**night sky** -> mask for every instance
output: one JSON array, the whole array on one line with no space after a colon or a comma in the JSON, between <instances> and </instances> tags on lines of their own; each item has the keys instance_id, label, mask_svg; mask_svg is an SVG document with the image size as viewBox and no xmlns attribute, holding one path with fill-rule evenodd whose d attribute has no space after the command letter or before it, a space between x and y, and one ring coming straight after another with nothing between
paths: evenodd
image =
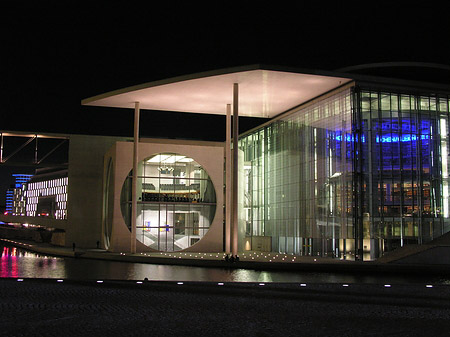
<instances>
[{"instance_id":1,"label":"night sky","mask_svg":"<svg viewBox=\"0 0 450 337\"><path fill-rule=\"evenodd\" d=\"M447 12L434 1L418 3L385 1L368 2L336 1L331 2L279 1L239 1L217 2L175 1L145 5L127 2L100 4L91 1L85 7L78 2L68 6L66 2L3 2L0 7L0 130L101 135L133 136L133 110L87 107L80 105L82 99L120 88L170 77L217 69L258 63L303 68L333 70L347 66L376 62L407 61L449 64L447 48L450 42L450 28ZM149 137L192 139L223 141L225 137L225 117L171 112L141 111L141 135ZM240 117L240 132L256 126L265 120ZM448 73L439 73L441 79L448 80ZM413 71L406 74L416 76L419 72ZM0 207L4 193L0 191ZM1 166L0 177L6 168Z\"/></svg>"},{"instance_id":2,"label":"night sky","mask_svg":"<svg viewBox=\"0 0 450 337\"><path fill-rule=\"evenodd\" d=\"M84 107L79 103L84 98L132 85L196 72L257 63L315 69L334 70L341 67L365 63L395 61L411 61L449 63L445 49L448 45L450 28L445 11L436 9L437 3L430 1L402 7L403 2L357 2L339 1L310 4L302 1L276 2L253 1L215 2L176 1L149 5L122 3L104 5L91 2L86 6L46 2L30 3L26 5L1 5L1 53L0 74L1 82L0 129L7 130L132 136L133 123L131 110ZM224 140L224 117L150 111L142 112L141 135L152 137L170 137ZM262 121L242 118L241 131L257 125Z\"/></svg>"}]
</instances>

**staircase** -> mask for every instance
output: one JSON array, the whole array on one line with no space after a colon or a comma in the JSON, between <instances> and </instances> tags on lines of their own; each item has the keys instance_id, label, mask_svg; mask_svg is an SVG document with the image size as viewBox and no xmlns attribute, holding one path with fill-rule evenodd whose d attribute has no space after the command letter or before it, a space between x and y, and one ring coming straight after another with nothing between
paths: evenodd
<instances>
[{"instance_id":1,"label":"staircase","mask_svg":"<svg viewBox=\"0 0 450 337\"><path fill-rule=\"evenodd\" d=\"M413 264L450 264L450 232L449 232L431 241L421 245L415 244L407 245L387 253L375 261L378 263Z\"/></svg>"}]
</instances>

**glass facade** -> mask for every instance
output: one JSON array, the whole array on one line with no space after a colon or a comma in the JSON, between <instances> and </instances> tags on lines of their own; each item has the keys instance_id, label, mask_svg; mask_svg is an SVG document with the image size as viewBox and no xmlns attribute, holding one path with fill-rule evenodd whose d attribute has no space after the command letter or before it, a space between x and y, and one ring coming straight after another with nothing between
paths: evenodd
<instances>
[{"instance_id":1,"label":"glass facade","mask_svg":"<svg viewBox=\"0 0 450 337\"><path fill-rule=\"evenodd\" d=\"M375 259L387 251L408 243L423 243L449 231L448 168L448 97L383 92L351 87L320 98L281 117L268 124L241 137L238 144L244 155L244 200L241 214L246 224L246 242L254 242L248 238L270 237L272 251L305 255L317 255L352 259L356 258Z\"/></svg>"},{"instance_id":2,"label":"glass facade","mask_svg":"<svg viewBox=\"0 0 450 337\"><path fill-rule=\"evenodd\" d=\"M216 194L210 178L203 168L191 158L173 153L161 153L148 158L140 163L138 177L138 194L141 198L138 202L138 213L136 229L136 235L138 240L150 248L160 251L178 251L190 247L201 239L207 232L212 222L216 209ZM123 186L121 199L122 211L125 221L130 229L131 209L131 184L132 174L131 171Z\"/></svg>"},{"instance_id":3,"label":"glass facade","mask_svg":"<svg viewBox=\"0 0 450 337\"><path fill-rule=\"evenodd\" d=\"M448 119L449 105L448 97L440 97L428 95L416 95L366 90L358 90L355 94L355 104L358 108L355 120L358 126L355 132L360 140L358 147L360 157L355 168L355 184L360 200L359 214L355 214L358 218L362 218L362 234L364 239L370 239L374 258L384 251L388 251L408 243L424 243L449 231L448 166Z\"/></svg>"}]
</instances>

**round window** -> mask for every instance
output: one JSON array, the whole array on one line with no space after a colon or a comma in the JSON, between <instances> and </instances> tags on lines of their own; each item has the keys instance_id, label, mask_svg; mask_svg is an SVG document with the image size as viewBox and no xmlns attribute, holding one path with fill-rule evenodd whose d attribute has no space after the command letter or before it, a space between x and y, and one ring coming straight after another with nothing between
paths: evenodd
<instances>
[{"instance_id":1,"label":"round window","mask_svg":"<svg viewBox=\"0 0 450 337\"><path fill-rule=\"evenodd\" d=\"M211 180L206 171L196 162L191 158L176 153L159 153L148 158L138 164L138 181L137 186L138 204L136 224L136 236L138 240L147 246L159 251L178 251L190 247L201 239L207 232L213 220L216 209L216 194ZM131 229L131 189L132 171L122 186L121 203L122 213L127 226Z\"/></svg>"}]
</instances>

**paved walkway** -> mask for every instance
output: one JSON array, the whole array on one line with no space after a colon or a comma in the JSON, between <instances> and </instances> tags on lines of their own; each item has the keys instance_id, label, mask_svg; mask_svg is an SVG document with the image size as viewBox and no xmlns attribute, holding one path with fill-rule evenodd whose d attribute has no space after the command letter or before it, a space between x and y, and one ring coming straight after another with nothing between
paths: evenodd
<instances>
[{"instance_id":1,"label":"paved walkway","mask_svg":"<svg viewBox=\"0 0 450 337\"><path fill-rule=\"evenodd\" d=\"M253 283L161 282L105 281L101 283L93 281L69 281L25 279L0 279L0 336L67 336L109 336L270 336L447 336L450 329L450 286L400 285L352 284L313 284L309 285L276 283L265 284Z\"/></svg>"},{"instance_id":2,"label":"paved walkway","mask_svg":"<svg viewBox=\"0 0 450 337\"><path fill-rule=\"evenodd\" d=\"M137 253L133 254L124 252L115 253L100 249L85 249L75 248L56 246L46 243L38 243L29 241L14 239L0 239L2 241L18 247L45 254L61 256L75 257L94 258L123 261L145 262L146 261L150 263L156 260L162 260L168 263L171 261L175 263L185 264L184 261L217 262L224 262L226 255L224 252L206 253L180 252L155 252ZM320 257L302 256L270 252L242 252L238 254L239 258L239 262L249 262L273 264L302 264L306 263L317 264L348 264L355 261L344 261L337 259Z\"/></svg>"}]
</instances>

